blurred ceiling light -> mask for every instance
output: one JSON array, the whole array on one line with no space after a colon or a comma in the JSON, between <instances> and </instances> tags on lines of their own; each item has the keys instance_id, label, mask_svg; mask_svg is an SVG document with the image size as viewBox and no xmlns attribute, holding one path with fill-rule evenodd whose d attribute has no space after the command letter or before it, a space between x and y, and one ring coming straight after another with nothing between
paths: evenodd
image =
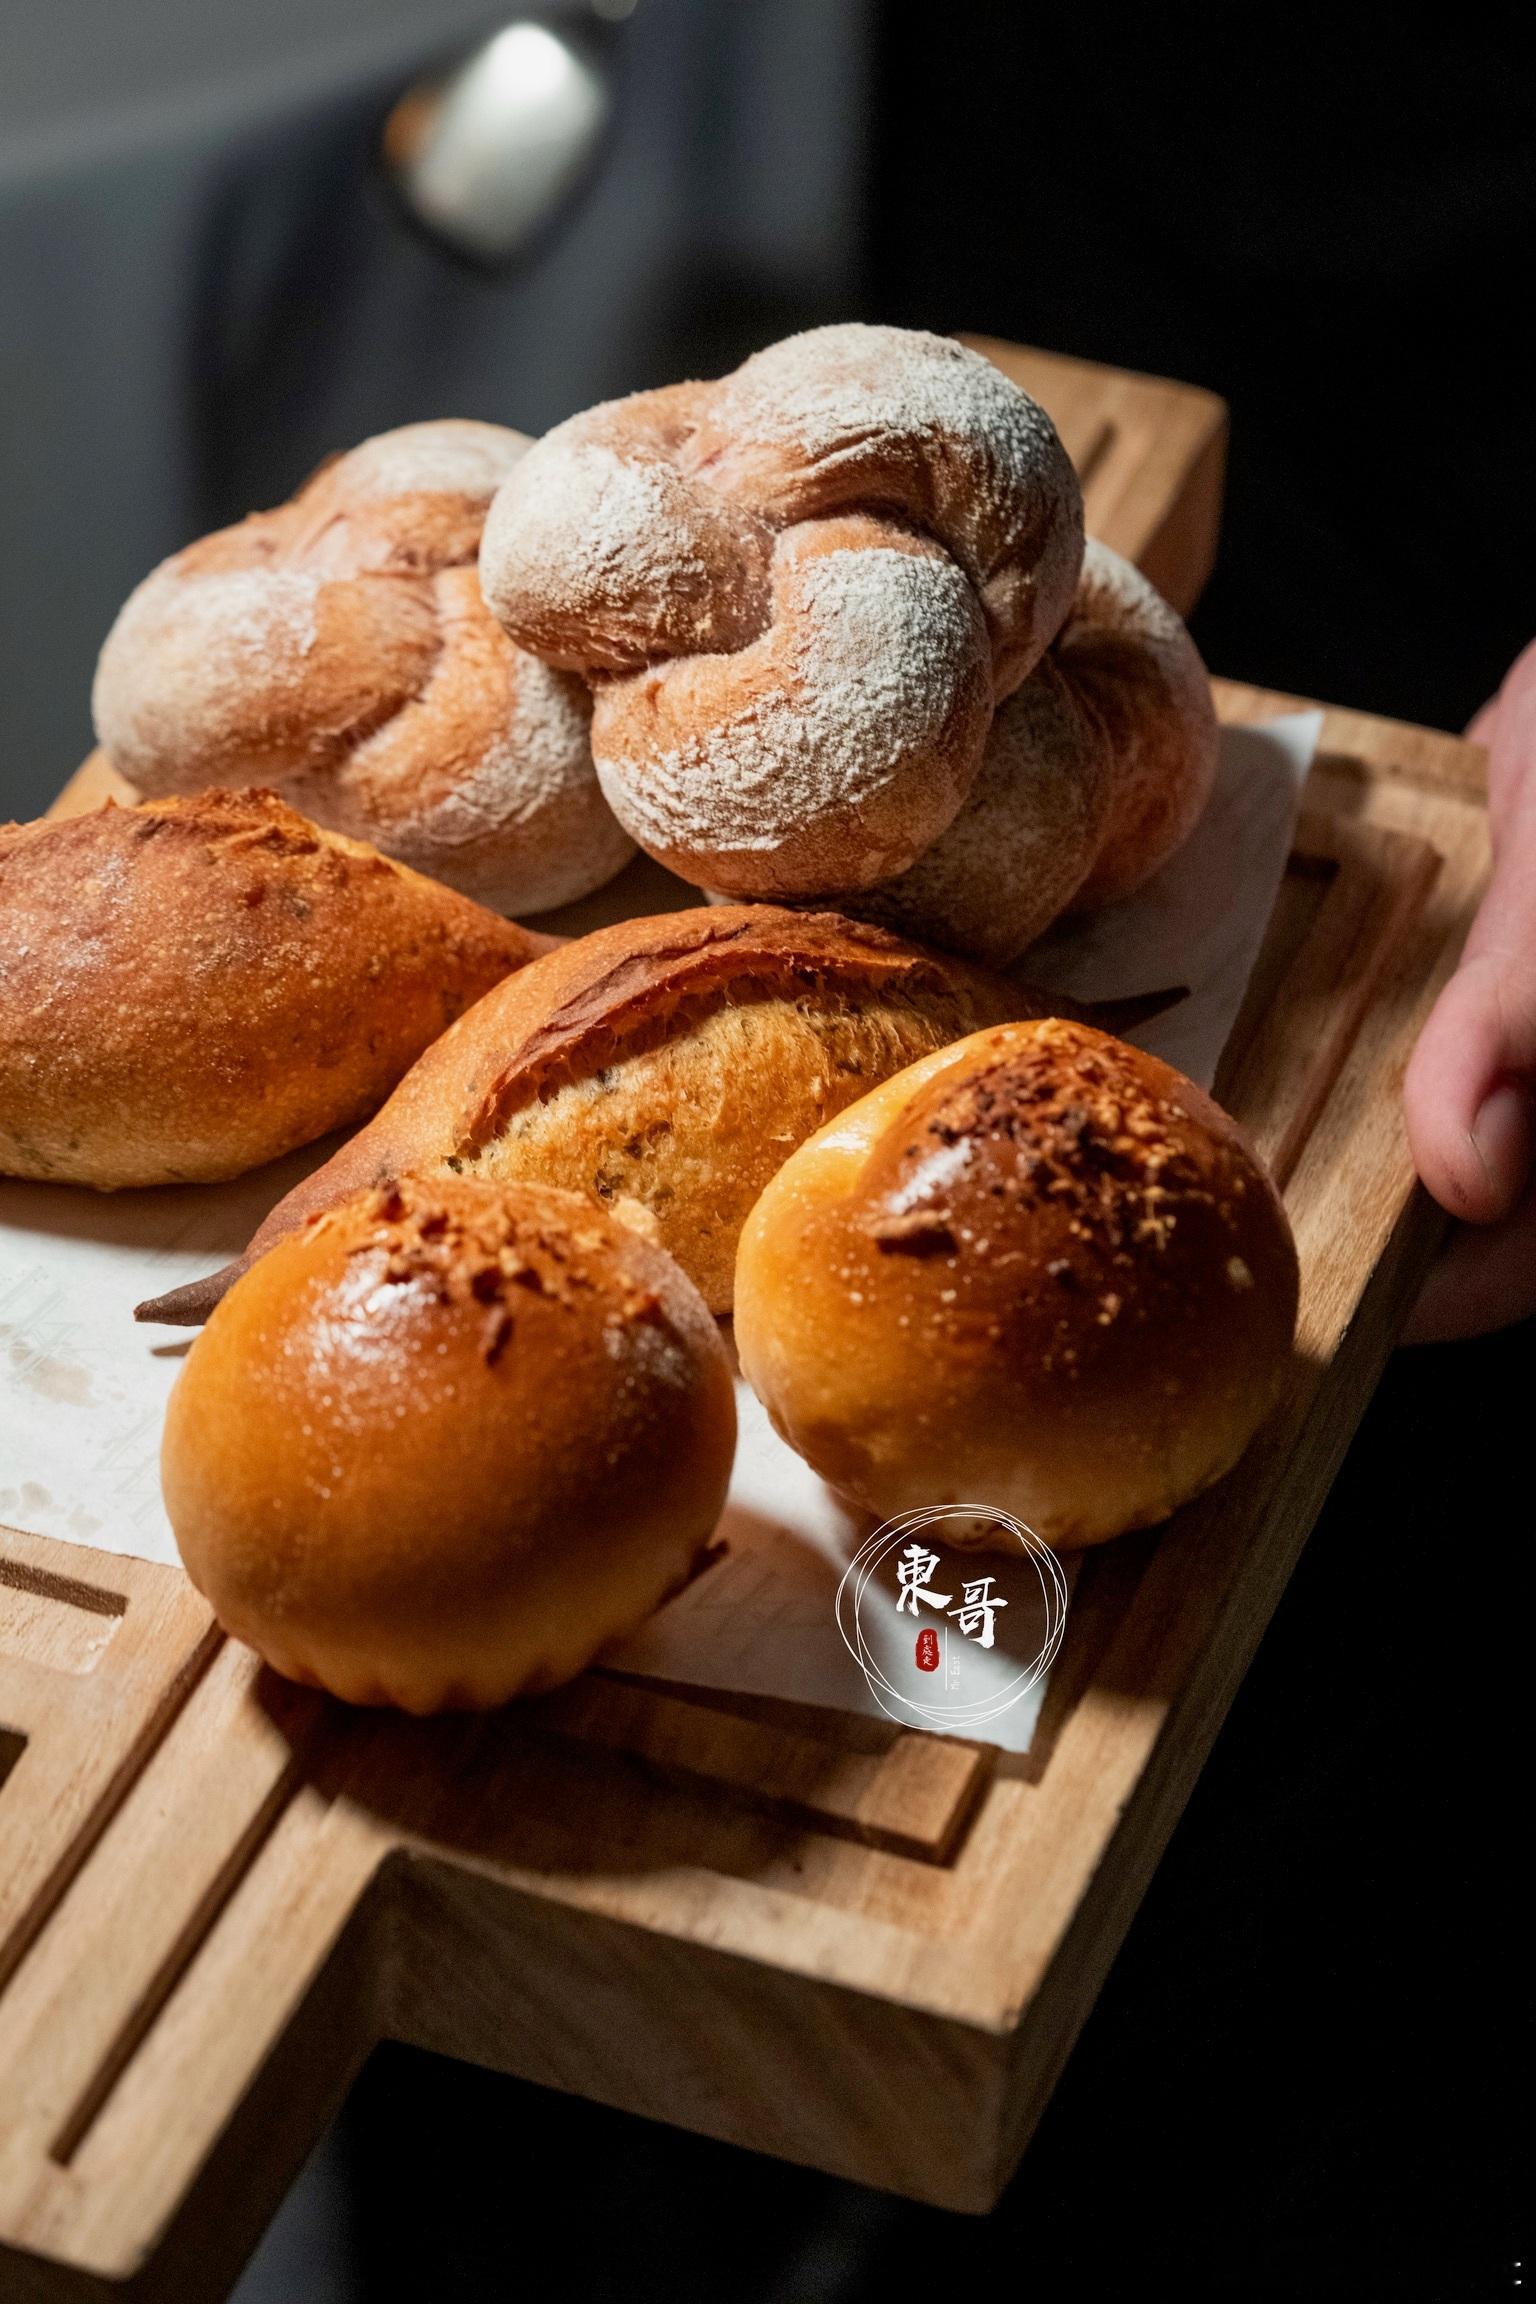
<instances>
[{"instance_id":1,"label":"blurred ceiling light","mask_svg":"<svg viewBox=\"0 0 1536 2304\"><path fill-rule=\"evenodd\" d=\"M530 19L509 23L443 76L411 87L396 103L385 122L381 149L385 171L409 214L432 236L463 256L498 266L514 259L553 220L594 160L613 107L610 87L594 56L566 33ZM632 11L634 0L593 0L594 12L614 21Z\"/></svg>"}]
</instances>

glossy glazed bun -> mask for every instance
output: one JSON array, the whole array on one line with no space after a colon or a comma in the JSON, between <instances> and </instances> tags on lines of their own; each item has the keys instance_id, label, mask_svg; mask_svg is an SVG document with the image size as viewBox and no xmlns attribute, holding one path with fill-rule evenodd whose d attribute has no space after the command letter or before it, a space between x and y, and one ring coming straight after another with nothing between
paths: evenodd
<instances>
[{"instance_id":1,"label":"glossy glazed bun","mask_svg":"<svg viewBox=\"0 0 1536 2304\"><path fill-rule=\"evenodd\" d=\"M747 1220L738 1257L735 1330L743 1369L780 1432L832 1485L882 1520L927 1504L968 1503L1010 1511L1051 1544L1073 1548L1160 1520L1231 1467L1273 1402L1290 1352L1297 1302L1297 1262L1281 1201L1235 1124L1197 1087L1157 1059L1081 1024L1049 1019L987 1029L890 1079L811 1138L781 1169Z\"/></svg>"},{"instance_id":2,"label":"glossy glazed bun","mask_svg":"<svg viewBox=\"0 0 1536 2304\"><path fill-rule=\"evenodd\" d=\"M227 1628L283 1673L357 1703L395 1705L415 1713L488 1706L566 1681L686 1580L722 1509L736 1436L728 1355L701 1299L672 1259L606 1211L577 1195L529 1183L500 1187L443 1180L362 1191L281 1243L232 1290L194 1346L170 1400L161 1462L166 1505L188 1572Z\"/></svg>"}]
</instances>

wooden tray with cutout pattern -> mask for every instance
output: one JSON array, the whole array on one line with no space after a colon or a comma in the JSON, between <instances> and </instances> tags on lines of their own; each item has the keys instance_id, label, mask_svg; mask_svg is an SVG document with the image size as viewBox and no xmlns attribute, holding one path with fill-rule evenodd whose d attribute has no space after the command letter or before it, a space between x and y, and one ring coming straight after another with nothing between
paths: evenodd
<instances>
[{"instance_id":1,"label":"wooden tray with cutout pattern","mask_svg":"<svg viewBox=\"0 0 1536 2304\"><path fill-rule=\"evenodd\" d=\"M0 2298L208 2300L222 2295L373 2043L392 2036L953 2208L985 2210L1020 2156L1325 1496L1442 1227L1412 1178L1397 1089L1418 1024L1457 951L1487 868L1480 753L1450 737L1329 710L1295 848L1217 1091L1249 1127L1283 1183L1303 1262L1299 1347L1281 1406L1234 1474L1155 1537L1127 1539L1086 1558L1034 1747L1026 1759L831 1712L588 1677L552 1698L484 1719L425 1723L354 1713L276 1680L221 1634L177 1571L11 1532L0 1533ZM1188 607L1214 551L1225 421L1208 394L987 344L1053 411L1086 476L1091 523ZM1223 684L1224 716L1259 719L1290 701ZM96 763L63 804L88 805L106 786Z\"/></svg>"}]
</instances>

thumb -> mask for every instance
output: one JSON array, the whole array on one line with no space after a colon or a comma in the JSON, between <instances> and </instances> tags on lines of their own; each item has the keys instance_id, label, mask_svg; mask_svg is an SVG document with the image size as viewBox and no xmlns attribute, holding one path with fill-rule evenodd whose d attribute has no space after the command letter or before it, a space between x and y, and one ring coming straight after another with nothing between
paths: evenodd
<instances>
[{"instance_id":1,"label":"thumb","mask_svg":"<svg viewBox=\"0 0 1536 2304\"><path fill-rule=\"evenodd\" d=\"M1512 1211L1529 1177L1536 1134L1536 884L1536 725L1536 680L1506 687L1494 733L1491 779L1495 809L1496 867L1456 973L1444 988L1418 1040L1403 1084L1406 1121L1416 1166L1431 1194L1454 1215L1478 1223L1497 1221Z\"/></svg>"},{"instance_id":2,"label":"thumb","mask_svg":"<svg viewBox=\"0 0 1536 2304\"><path fill-rule=\"evenodd\" d=\"M1513 1209L1530 1174L1536 1123L1528 1081L1536 1072L1536 967L1522 965L1506 952L1469 953L1440 995L1415 1047L1404 1082L1405 1115L1415 1166L1432 1196L1452 1214L1472 1223L1494 1223Z\"/></svg>"}]
</instances>

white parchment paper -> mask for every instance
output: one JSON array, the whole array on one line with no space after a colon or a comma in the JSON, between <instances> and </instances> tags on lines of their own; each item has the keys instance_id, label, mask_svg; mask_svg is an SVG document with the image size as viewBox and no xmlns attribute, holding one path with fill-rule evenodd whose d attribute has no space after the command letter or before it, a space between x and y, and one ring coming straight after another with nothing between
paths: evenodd
<instances>
[{"instance_id":1,"label":"white parchment paper","mask_svg":"<svg viewBox=\"0 0 1536 2304\"><path fill-rule=\"evenodd\" d=\"M183 1332L136 1325L133 1303L208 1272L241 1250L264 1213L333 1147L325 1143L230 1185L107 1194L0 1179L0 1524L163 1562L177 1557L157 1483L159 1434L166 1399L190 1340ZM1085 922L1055 931L1031 951L1020 972L1049 988L1096 1000L1186 983L1191 997L1130 1036L1208 1086L1241 1003L1291 844L1299 789L1314 752L1322 716L1301 713L1251 729L1224 730L1217 786L1207 813L1182 852L1143 892ZM807 1467L775 1437L754 1398L738 1384L742 1436L718 1561L610 1660L667 1679L876 1713L878 1707L837 1631L831 1607L840 1572L861 1534ZM1038 1690L997 1721L993 1740L1025 1750L1038 1708ZM977 1671L1011 1669L1000 1633L995 1665L977 1658Z\"/></svg>"}]
</instances>

